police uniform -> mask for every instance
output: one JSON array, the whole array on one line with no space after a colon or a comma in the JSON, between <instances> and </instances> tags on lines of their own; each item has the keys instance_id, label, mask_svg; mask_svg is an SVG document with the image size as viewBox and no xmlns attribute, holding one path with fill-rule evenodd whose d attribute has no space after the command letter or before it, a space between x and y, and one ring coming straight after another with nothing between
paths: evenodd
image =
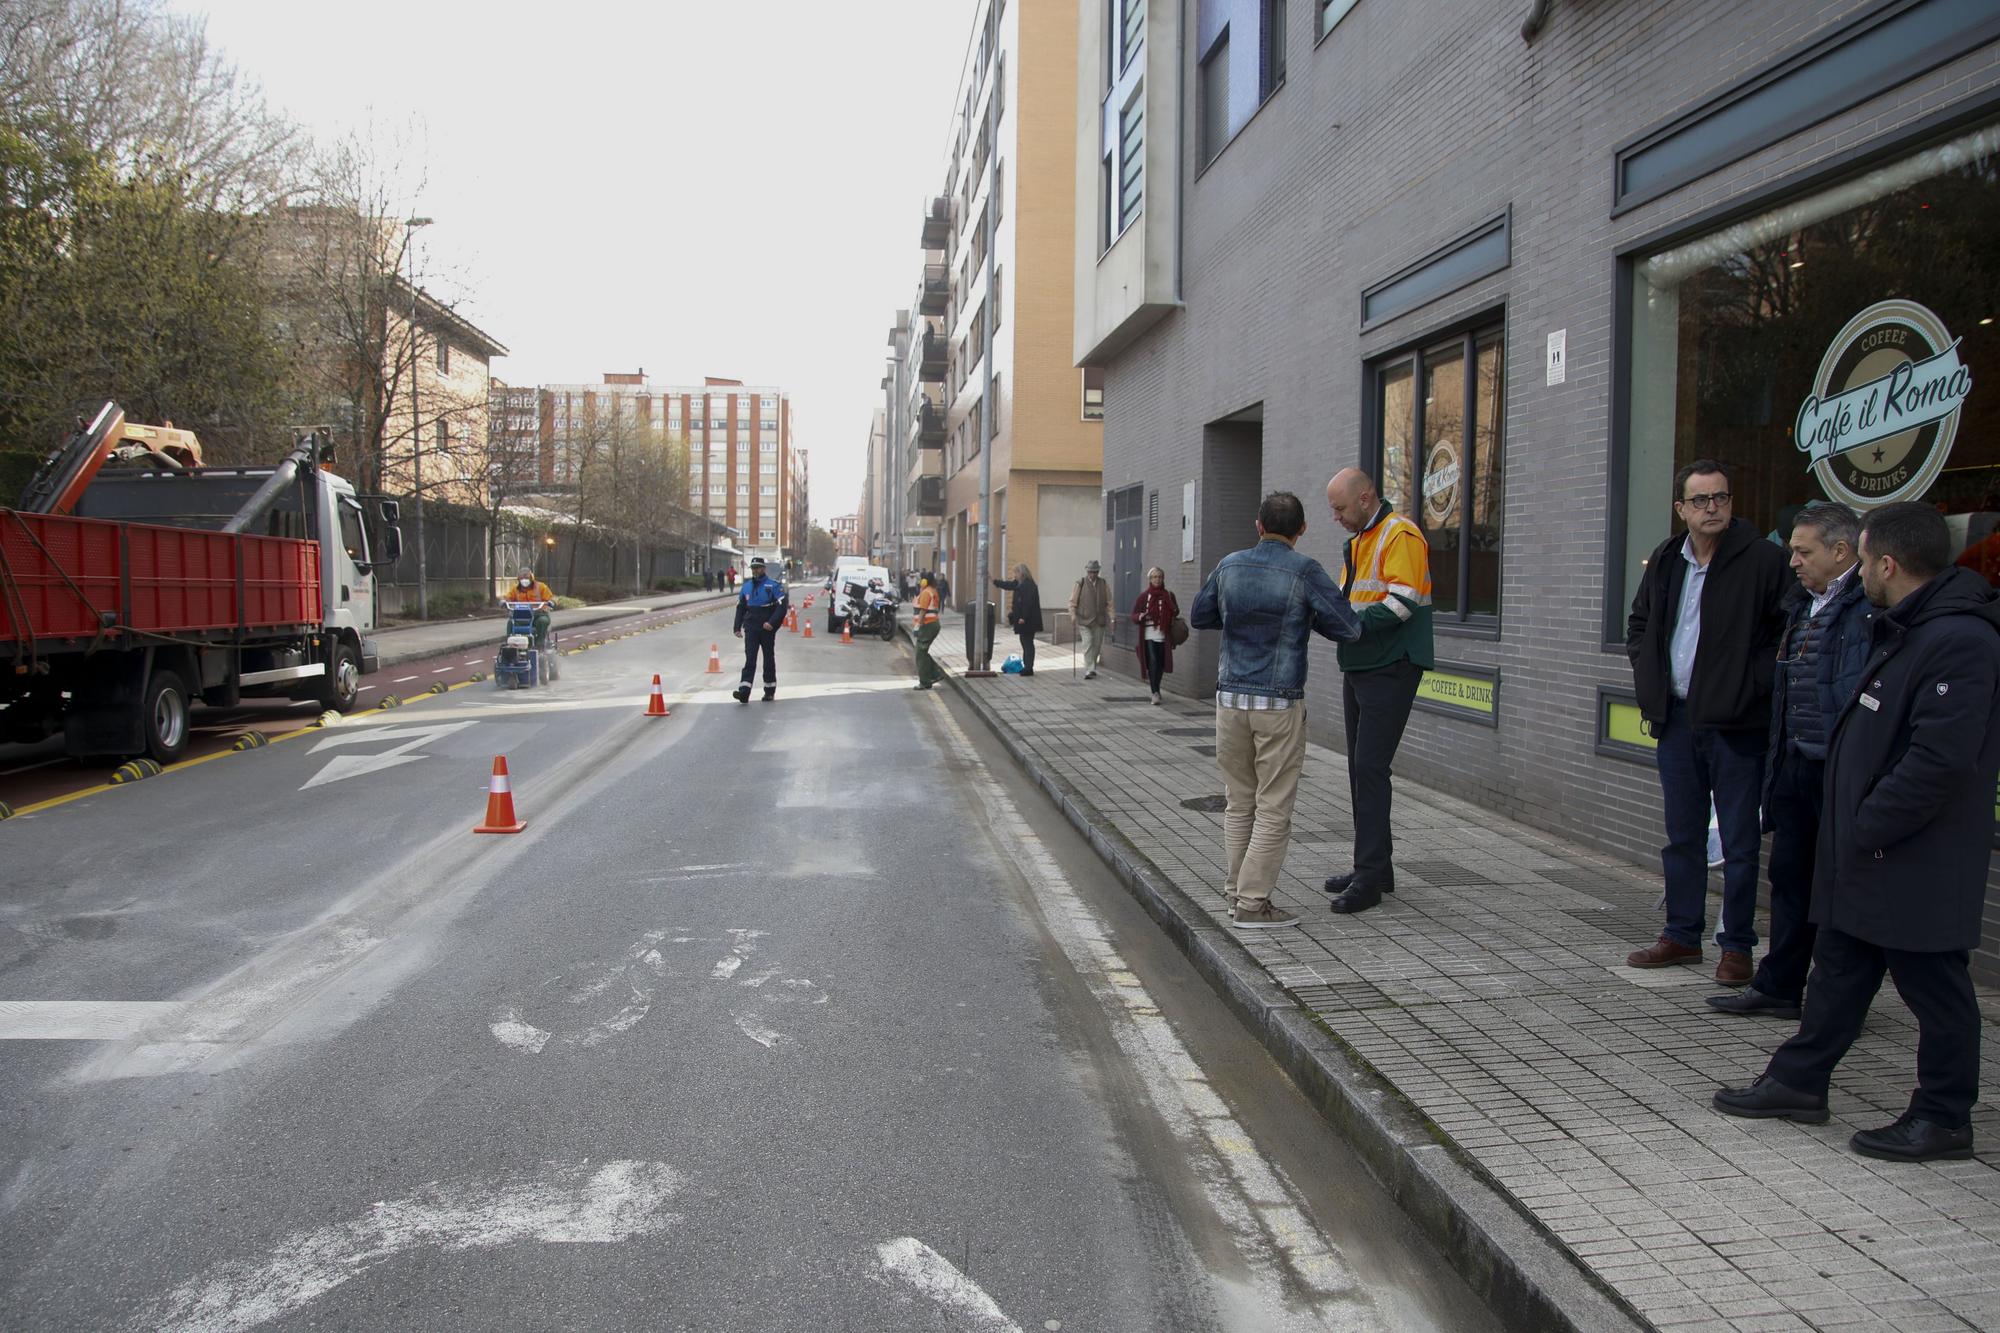
<instances>
[{"instance_id":1,"label":"police uniform","mask_svg":"<svg viewBox=\"0 0 2000 1333\"><path fill-rule=\"evenodd\" d=\"M742 633L745 645L745 658L739 686L734 693L739 702L748 701L760 649L763 655L764 701L774 699L776 687L775 642L790 607L784 583L763 573L761 567L753 567L753 572L742 584L737 603L734 628Z\"/></svg>"}]
</instances>

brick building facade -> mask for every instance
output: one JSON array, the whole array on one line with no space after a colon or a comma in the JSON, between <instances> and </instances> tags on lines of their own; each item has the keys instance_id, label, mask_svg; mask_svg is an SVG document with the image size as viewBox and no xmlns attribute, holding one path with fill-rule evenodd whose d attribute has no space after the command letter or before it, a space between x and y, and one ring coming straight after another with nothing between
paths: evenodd
<instances>
[{"instance_id":1,"label":"brick building facade","mask_svg":"<svg viewBox=\"0 0 2000 1333\"><path fill-rule=\"evenodd\" d=\"M1622 628L1641 560L1670 530L1673 468L1706 453L1733 467L1738 514L1768 531L1788 526L1791 507L1825 494L1858 506L1921 497L1942 507L1971 564L2000 559L2000 229L2000 8L1967 0L1635 0L1617 5L1556 0L1194 0L1186 5L1086 0L1080 20L1075 357L1105 376L1104 557L1122 591L1147 564L1161 564L1184 605L1221 554L1249 543L1259 495L1291 488L1308 503L1304 550L1337 571L1343 534L1320 498L1333 470L1360 464L1431 531L1440 659L1403 746L1397 771L1525 821L1655 864L1662 839L1658 780L1633 710ZM1937 378L1932 415L1866 425L1838 412L1901 378ZM1309 697L1314 735L1340 743L1339 680L1331 645L1315 643ZM1204 635L1169 687L1201 696L1213 690L1216 650ZM2000 976L1999 911L1975 966Z\"/></svg>"}]
</instances>

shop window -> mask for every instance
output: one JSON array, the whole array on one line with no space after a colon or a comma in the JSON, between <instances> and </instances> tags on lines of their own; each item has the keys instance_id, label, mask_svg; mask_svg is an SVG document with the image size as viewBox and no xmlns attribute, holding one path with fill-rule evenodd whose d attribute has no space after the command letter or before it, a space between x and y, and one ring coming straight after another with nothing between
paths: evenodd
<instances>
[{"instance_id":1,"label":"shop window","mask_svg":"<svg viewBox=\"0 0 2000 1333\"><path fill-rule=\"evenodd\" d=\"M1503 502L1504 353L1501 329L1497 325L1475 329L1378 362L1373 372L1376 464L1382 498L1395 509L1418 520L1430 544L1434 611L1439 623L1491 626L1499 617Z\"/></svg>"},{"instance_id":2,"label":"shop window","mask_svg":"<svg viewBox=\"0 0 2000 1333\"><path fill-rule=\"evenodd\" d=\"M1782 542L1798 507L1817 499L1834 499L1862 512L1895 500L1923 500L1945 513L1963 562L2000 584L2000 255L1991 226L2000 212L2000 124L1930 146L1722 228L1627 260L1629 311L1624 328L1628 407L1620 428L1626 463L1623 533L1607 615L1613 640L1647 557L1672 530L1672 476L1686 462L1710 456L1730 468L1734 515Z\"/></svg>"}]
</instances>

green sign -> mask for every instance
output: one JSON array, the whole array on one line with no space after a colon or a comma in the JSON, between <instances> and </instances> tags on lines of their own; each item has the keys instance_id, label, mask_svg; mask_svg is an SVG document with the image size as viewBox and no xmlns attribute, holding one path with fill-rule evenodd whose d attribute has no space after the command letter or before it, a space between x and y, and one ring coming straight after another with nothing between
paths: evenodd
<instances>
[{"instance_id":1,"label":"green sign","mask_svg":"<svg viewBox=\"0 0 2000 1333\"><path fill-rule=\"evenodd\" d=\"M1645 729L1643 716L1635 703L1612 698L1606 700L1606 711L1603 728L1603 740L1650 750L1657 748L1657 742Z\"/></svg>"},{"instance_id":2,"label":"green sign","mask_svg":"<svg viewBox=\"0 0 2000 1333\"><path fill-rule=\"evenodd\" d=\"M1489 725L1497 725L1497 694L1499 683L1497 674L1480 674L1477 667L1441 666L1425 673L1416 692L1416 705L1431 711L1473 718Z\"/></svg>"}]
</instances>

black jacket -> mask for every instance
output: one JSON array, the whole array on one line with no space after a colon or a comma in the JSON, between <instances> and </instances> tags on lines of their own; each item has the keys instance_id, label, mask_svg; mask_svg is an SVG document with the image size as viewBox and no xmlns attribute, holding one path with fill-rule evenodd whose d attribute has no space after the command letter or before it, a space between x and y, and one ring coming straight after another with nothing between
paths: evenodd
<instances>
[{"instance_id":1,"label":"black jacket","mask_svg":"<svg viewBox=\"0 0 2000 1333\"><path fill-rule=\"evenodd\" d=\"M1784 551L1739 518L1723 531L1706 576L1701 605L1701 629L1687 703L1693 725L1726 730L1763 730L1767 728L1777 651L1786 618L1785 595L1797 584ZM1673 700L1670 648L1687 567L1681 552L1685 533L1666 539L1651 555L1628 617L1626 649L1633 666L1638 706L1655 736L1662 730Z\"/></svg>"},{"instance_id":2,"label":"black jacket","mask_svg":"<svg viewBox=\"0 0 2000 1333\"><path fill-rule=\"evenodd\" d=\"M1859 569L1855 567L1827 610L1831 619L1825 622L1820 643L1816 677L1816 701L1825 734L1829 739L1842 708L1855 691L1871 651L1870 624L1876 610L1867 600ZM1761 803L1764 831L1772 831L1770 798L1787 738L1785 716L1789 701L1787 675L1781 662L1774 674L1770 726ZM1787 598L1788 618L1780 639L1781 654L1794 628L1811 617L1811 597L1802 584Z\"/></svg>"},{"instance_id":3,"label":"black jacket","mask_svg":"<svg viewBox=\"0 0 2000 1333\"><path fill-rule=\"evenodd\" d=\"M2000 780L2000 595L1969 569L1951 569L1933 579L1872 622L1872 650L1858 690L1847 701L1831 737L1810 920L1885 948L1929 952L1977 948L1994 832L1996 780Z\"/></svg>"},{"instance_id":4,"label":"black jacket","mask_svg":"<svg viewBox=\"0 0 2000 1333\"><path fill-rule=\"evenodd\" d=\"M1016 580L993 580L994 586L1014 593L1009 614L1009 623L1018 634L1038 634L1044 630L1038 587L1032 577Z\"/></svg>"}]
</instances>

